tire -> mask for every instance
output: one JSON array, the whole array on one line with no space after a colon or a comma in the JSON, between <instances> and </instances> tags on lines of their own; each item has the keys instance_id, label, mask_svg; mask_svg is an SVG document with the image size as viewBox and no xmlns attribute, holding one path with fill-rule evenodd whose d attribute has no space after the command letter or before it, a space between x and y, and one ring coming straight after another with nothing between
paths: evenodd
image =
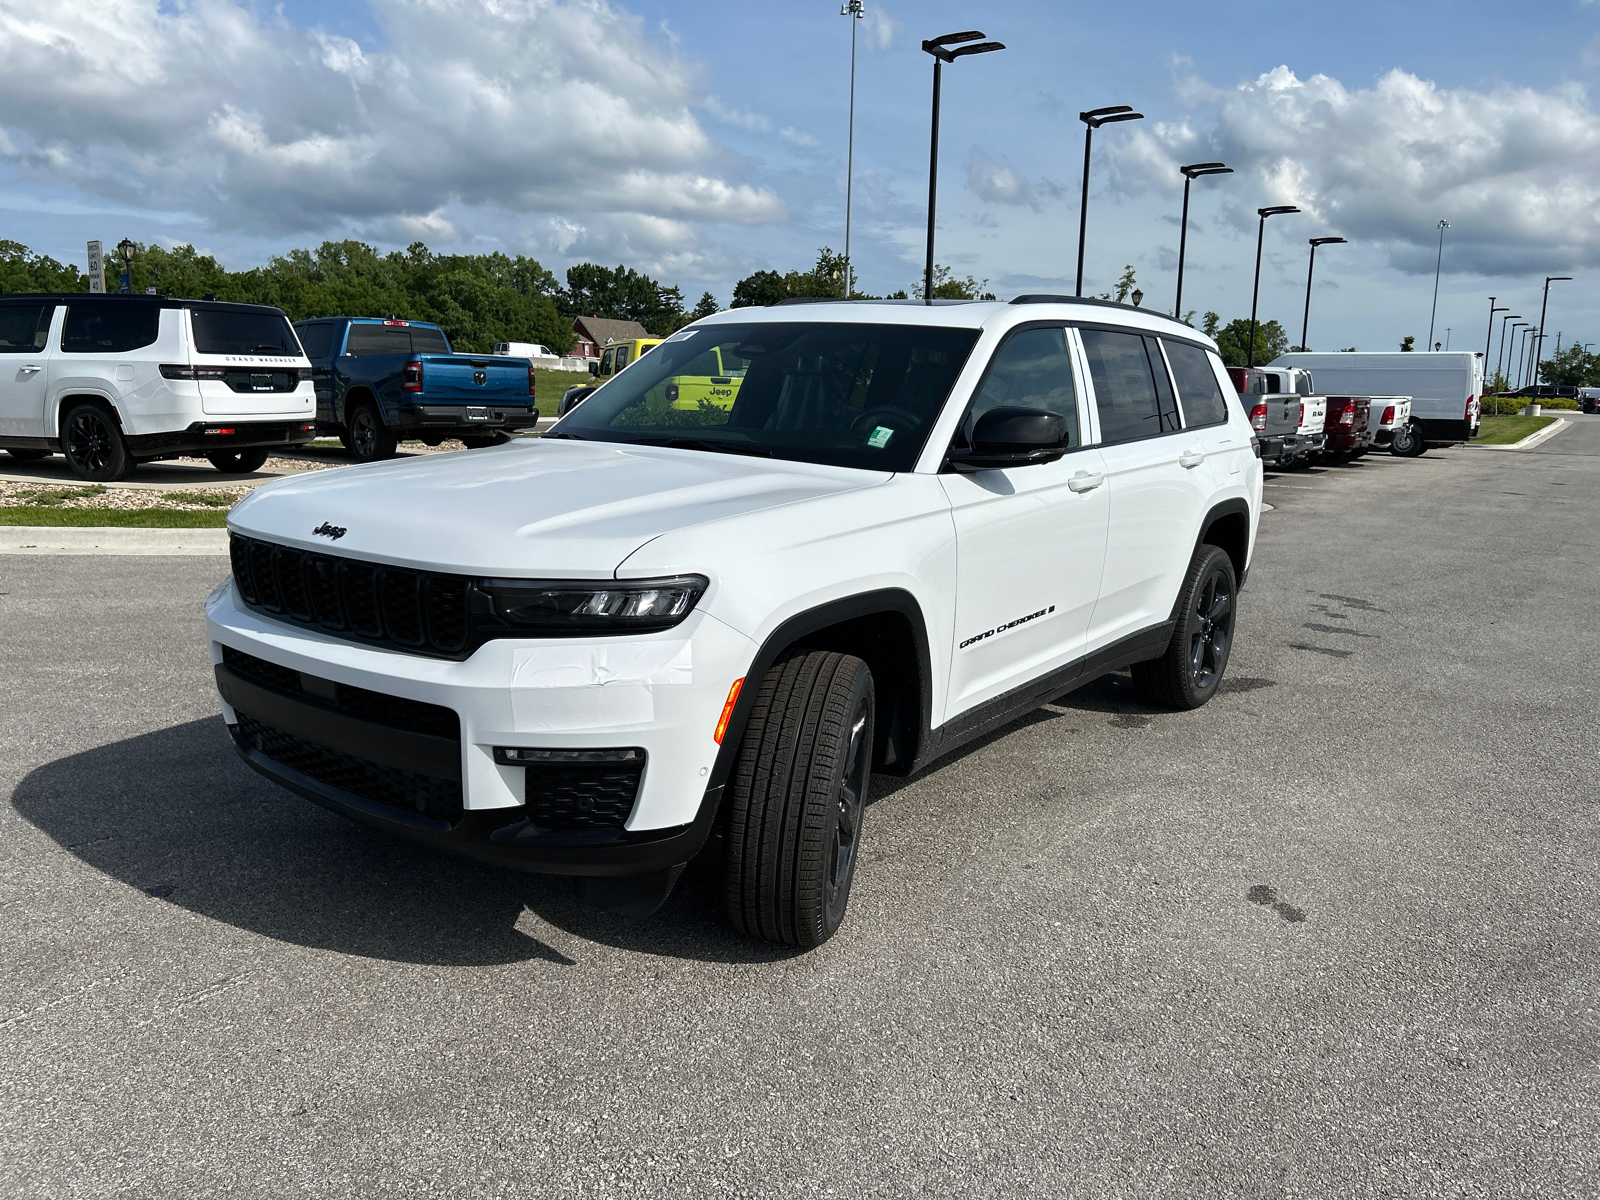
<instances>
[{"instance_id":1,"label":"tire","mask_svg":"<svg viewBox=\"0 0 1600 1200\"><path fill-rule=\"evenodd\" d=\"M42 449L28 449L8 448L7 453L12 457L23 462L35 462L50 456L51 451Z\"/></svg>"},{"instance_id":2,"label":"tire","mask_svg":"<svg viewBox=\"0 0 1600 1200\"><path fill-rule=\"evenodd\" d=\"M864 805L870 779L874 721L874 692L871 671L861 659L835 652L796 650L781 657L763 676L730 778L725 885L726 910L733 926L746 935L808 949L826 942L843 921L859 856Z\"/></svg>"},{"instance_id":3,"label":"tire","mask_svg":"<svg viewBox=\"0 0 1600 1200\"><path fill-rule=\"evenodd\" d=\"M1163 657L1131 666L1134 685L1142 698L1155 706L1181 710L1199 709L1215 695L1222 680L1232 646L1237 613L1237 582L1231 558L1218 547L1203 544L1195 553L1180 593L1178 625Z\"/></svg>"},{"instance_id":4,"label":"tire","mask_svg":"<svg viewBox=\"0 0 1600 1200\"><path fill-rule=\"evenodd\" d=\"M264 465L269 455L269 449L264 447L257 447L231 451L218 451L207 453L206 457L219 472L226 474L244 474L256 472Z\"/></svg>"},{"instance_id":5,"label":"tire","mask_svg":"<svg viewBox=\"0 0 1600 1200\"><path fill-rule=\"evenodd\" d=\"M1421 428L1413 421L1409 421L1405 426L1395 431L1390 447L1391 453L1398 457L1417 457L1425 453L1427 447L1423 439Z\"/></svg>"},{"instance_id":6,"label":"tire","mask_svg":"<svg viewBox=\"0 0 1600 1200\"><path fill-rule=\"evenodd\" d=\"M366 462L385 460L394 457L397 441L393 431L387 427L375 405L366 401L356 407L350 415L348 441L342 438L351 454L359 461Z\"/></svg>"},{"instance_id":7,"label":"tire","mask_svg":"<svg viewBox=\"0 0 1600 1200\"><path fill-rule=\"evenodd\" d=\"M133 471L135 462L125 443L117 420L104 405L91 402L82 402L71 407L64 416L61 429L63 453L76 477L95 482L109 482L127 478Z\"/></svg>"},{"instance_id":8,"label":"tire","mask_svg":"<svg viewBox=\"0 0 1600 1200\"><path fill-rule=\"evenodd\" d=\"M467 449L477 449L506 444L511 440L509 435L502 433L492 433L486 435L476 436L461 435L460 440Z\"/></svg>"}]
</instances>

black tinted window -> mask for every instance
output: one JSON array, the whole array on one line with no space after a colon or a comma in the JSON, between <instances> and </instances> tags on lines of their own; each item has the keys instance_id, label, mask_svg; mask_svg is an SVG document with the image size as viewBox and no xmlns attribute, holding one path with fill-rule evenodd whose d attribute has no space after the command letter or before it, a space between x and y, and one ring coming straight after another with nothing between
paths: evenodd
<instances>
[{"instance_id":1,"label":"black tinted window","mask_svg":"<svg viewBox=\"0 0 1600 1200\"><path fill-rule=\"evenodd\" d=\"M1080 446L1075 387L1070 356L1063 328L1041 328L1022 331L1012 336L999 350L974 400L962 432L969 439L979 417L990 409L1004 407L1030 408L1055 413L1065 418L1070 432L1069 445Z\"/></svg>"},{"instance_id":2,"label":"black tinted window","mask_svg":"<svg viewBox=\"0 0 1600 1200\"><path fill-rule=\"evenodd\" d=\"M1167 340L1164 344L1187 423L1191 428L1226 422L1228 416L1224 397L1207 352L1196 346Z\"/></svg>"},{"instance_id":3,"label":"black tinted window","mask_svg":"<svg viewBox=\"0 0 1600 1200\"><path fill-rule=\"evenodd\" d=\"M424 354L447 354L451 352L450 348L443 332L436 328L412 326L409 330L411 350L415 353Z\"/></svg>"},{"instance_id":4,"label":"black tinted window","mask_svg":"<svg viewBox=\"0 0 1600 1200\"><path fill-rule=\"evenodd\" d=\"M351 355L364 356L411 353L411 344L408 331L404 327L375 324L351 324L344 353Z\"/></svg>"},{"instance_id":5,"label":"black tinted window","mask_svg":"<svg viewBox=\"0 0 1600 1200\"><path fill-rule=\"evenodd\" d=\"M300 356L300 346L293 330L284 316L276 312L250 312L196 309L190 312L196 352L204 354L264 355Z\"/></svg>"},{"instance_id":6,"label":"black tinted window","mask_svg":"<svg viewBox=\"0 0 1600 1200\"><path fill-rule=\"evenodd\" d=\"M311 324L294 327L308 358L313 359L321 359L328 356L332 348L333 339L338 326L331 324Z\"/></svg>"},{"instance_id":7,"label":"black tinted window","mask_svg":"<svg viewBox=\"0 0 1600 1200\"><path fill-rule=\"evenodd\" d=\"M0 353L32 353L45 348L54 305L25 304L27 305L0 306Z\"/></svg>"},{"instance_id":8,"label":"black tinted window","mask_svg":"<svg viewBox=\"0 0 1600 1200\"><path fill-rule=\"evenodd\" d=\"M92 353L120 353L135 350L153 344L158 336L159 310L156 304L127 300L110 299L102 301L75 302L69 306L62 333L61 350L69 352Z\"/></svg>"},{"instance_id":9,"label":"black tinted window","mask_svg":"<svg viewBox=\"0 0 1600 1200\"><path fill-rule=\"evenodd\" d=\"M1115 444L1155 435L1163 431L1162 413L1155 381L1155 374L1143 337L1138 334L1086 329L1081 331L1094 388L1103 444Z\"/></svg>"}]
</instances>

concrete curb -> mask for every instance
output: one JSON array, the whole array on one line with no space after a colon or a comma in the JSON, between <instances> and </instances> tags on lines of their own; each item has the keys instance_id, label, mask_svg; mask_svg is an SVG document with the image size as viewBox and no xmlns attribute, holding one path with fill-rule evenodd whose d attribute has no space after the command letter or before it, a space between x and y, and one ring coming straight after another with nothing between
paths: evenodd
<instances>
[{"instance_id":1,"label":"concrete curb","mask_svg":"<svg viewBox=\"0 0 1600 1200\"><path fill-rule=\"evenodd\" d=\"M1573 423L1567 418L1557 418L1554 424L1545 427L1515 443L1500 445L1474 445L1469 442L1464 444L1475 449L1490 451L1512 451L1529 449L1552 437Z\"/></svg>"},{"instance_id":2,"label":"concrete curb","mask_svg":"<svg viewBox=\"0 0 1600 1200\"><path fill-rule=\"evenodd\" d=\"M188 529L0 526L0 554L63 555L99 555L228 556L227 530L222 528Z\"/></svg>"}]
</instances>

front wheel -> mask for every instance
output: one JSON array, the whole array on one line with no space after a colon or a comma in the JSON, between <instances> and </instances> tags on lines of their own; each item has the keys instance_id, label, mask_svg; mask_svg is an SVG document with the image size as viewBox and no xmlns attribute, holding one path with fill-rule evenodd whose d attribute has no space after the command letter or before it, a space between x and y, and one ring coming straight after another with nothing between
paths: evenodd
<instances>
[{"instance_id":1,"label":"front wheel","mask_svg":"<svg viewBox=\"0 0 1600 1200\"><path fill-rule=\"evenodd\" d=\"M62 428L62 445L65 456L74 474L83 479L95 482L107 482L125 479L134 469L135 461L124 442L119 425L108 409L97 403L85 402L75 406L66 413Z\"/></svg>"},{"instance_id":2,"label":"front wheel","mask_svg":"<svg viewBox=\"0 0 1600 1200\"><path fill-rule=\"evenodd\" d=\"M843 922L858 860L874 740L874 691L871 671L862 659L836 652L795 650L780 658L762 678L730 779L725 886L726 911L734 927L747 935L809 949L827 940Z\"/></svg>"},{"instance_id":3,"label":"front wheel","mask_svg":"<svg viewBox=\"0 0 1600 1200\"><path fill-rule=\"evenodd\" d=\"M1416 457L1425 453L1426 447L1420 426L1414 421L1408 421L1406 425L1395 430L1390 446L1391 454L1401 457Z\"/></svg>"},{"instance_id":4,"label":"front wheel","mask_svg":"<svg viewBox=\"0 0 1600 1200\"><path fill-rule=\"evenodd\" d=\"M1230 654L1236 620L1237 582L1231 558L1217 546L1203 545L1195 552L1180 595L1178 623L1165 654L1159 659L1131 666L1134 685L1143 699L1158 706L1183 710L1195 709L1207 703L1219 688Z\"/></svg>"},{"instance_id":5,"label":"front wheel","mask_svg":"<svg viewBox=\"0 0 1600 1200\"><path fill-rule=\"evenodd\" d=\"M206 457L216 470L225 474L247 474L260 470L269 457L269 449L264 446L231 451L216 451L207 453Z\"/></svg>"}]
</instances>

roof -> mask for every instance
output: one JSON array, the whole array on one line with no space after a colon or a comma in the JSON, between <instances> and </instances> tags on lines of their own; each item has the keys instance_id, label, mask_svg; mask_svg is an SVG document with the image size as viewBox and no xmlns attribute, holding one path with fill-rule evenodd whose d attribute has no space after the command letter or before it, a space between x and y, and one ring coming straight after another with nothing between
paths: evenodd
<instances>
[{"instance_id":1,"label":"roof","mask_svg":"<svg viewBox=\"0 0 1600 1200\"><path fill-rule=\"evenodd\" d=\"M205 309L219 311L282 312L275 306L213 300L174 298L162 295L74 292L70 293L34 293L17 292L0 294L0 304L15 301L53 301L61 303L134 303L157 304L165 308Z\"/></svg>"},{"instance_id":2,"label":"roof","mask_svg":"<svg viewBox=\"0 0 1600 1200\"><path fill-rule=\"evenodd\" d=\"M623 320L586 316L580 316L574 319L574 331L601 346L614 342L649 339L653 336L641 323L631 320Z\"/></svg>"}]
</instances>

